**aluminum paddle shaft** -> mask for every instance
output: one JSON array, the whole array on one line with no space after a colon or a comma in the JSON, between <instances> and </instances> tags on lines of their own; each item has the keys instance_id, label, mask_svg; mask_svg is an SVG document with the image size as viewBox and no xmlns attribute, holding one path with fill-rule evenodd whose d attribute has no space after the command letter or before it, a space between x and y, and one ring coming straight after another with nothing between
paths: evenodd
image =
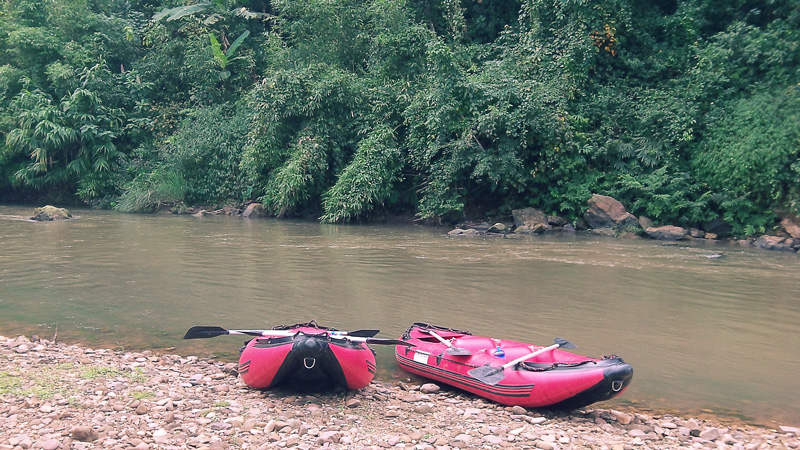
<instances>
[{"instance_id":1,"label":"aluminum paddle shaft","mask_svg":"<svg viewBox=\"0 0 800 450\"><path fill-rule=\"evenodd\" d=\"M488 385L495 385L505 378L505 369L512 367L521 362L544 353L561 347L569 349L577 347L565 339L559 338L555 338L555 343L547 347L542 348L538 350L515 359L499 367L494 367L487 363L487 364L468 371L469 375Z\"/></svg>"}]
</instances>

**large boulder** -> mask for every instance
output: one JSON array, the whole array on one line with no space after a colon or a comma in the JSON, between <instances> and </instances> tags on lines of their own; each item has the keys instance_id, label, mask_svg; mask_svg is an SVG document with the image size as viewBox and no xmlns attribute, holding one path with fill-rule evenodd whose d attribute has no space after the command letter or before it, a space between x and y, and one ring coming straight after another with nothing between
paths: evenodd
<instances>
[{"instance_id":1,"label":"large boulder","mask_svg":"<svg viewBox=\"0 0 800 450\"><path fill-rule=\"evenodd\" d=\"M529 207L524 209L512 210L516 233L529 233L538 234L553 230L562 230L570 223L564 218L559 216L547 215L542 211L535 208ZM571 227L572 231L575 230Z\"/></svg>"},{"instance_id":2,"label":"large boulder","mask_svg":"<svg viewBox=\"0 0 800 450\"><path fill-rule=\"evenodd\" d=\"M636 217L627 211L621 202L611 197L597 194L593 194L588 203L590 207L584 215L584 219L591 228L611 228L618 229L632 227L636 227L638 224Z\"/></svg>"},{"instance_id":3,"label":"large boulder","mask_svg":"<svg viewBox=\"0 0 800 450\"><path fill-rule=\"evenodd\" d=\"M498 222L488 228L487 233L488 234L507 234L509 231L509 227L502 223Z\"/></svg>"},{"instance_id":4,"label":"large boulder","mask_svg":"<svg viewBox=\"0 0 800 450\"><path fill-rule=\"evenodd\" d=\"M247 218L256 218L267 217L268 213L267 212L261 203L250 203L246 208L242 214L242 217Z\"/></svg>"},{"instance_id":5,"label":"large boulder","mask_svg":"<svg viewBox=\"0 0 800 450\"><path fill-rule=\"evenodd\" d=\"M552 228L548 223L547 217L543 211L530 207L518 210L512 210L512 214L514 219L515 229L515 233L525 233L540 234Z\"/></svg>"},{"instance_id":6,"label":"large boulder","mask_svg":"<svg viewBox=\"0 0 800 450\"><path fill-rule=\"evenodd\" d=\"M560 216L552 216L552 215L546 217L547 223L549 225L557 228L561 228L569 224L569 222L564 218Z\"/></svg>"},{"instance_id":7,"label":"large boulder","mask_svg":"<svg viewBox=\"0 0 800 450\"><path fill-rule=\"evenodd\" d=\"M46 206L34 209L32 218L31 216L29 220L40 221L45 221L62 220L71 218L72 216L67 209L55 207L51 205L46 205Z\"/></svg>"},{"instance_id":8,"label":"large boulder","mask_svg":"<svg viewBox=\"0 0 800 450\"><path fill-rule=\"evenodd\" d=\"M660 240L674 241L684 239L688 233L687 230L681 227L666 225L668 226L654 227L650 227L645 230L646 234L653 239Z\"/></svg>"},{"instance_id":9,"label":"large boulder","mask_svg":"<svg viewBox=\"0 0 800 450\"><path fill-rule=\"evenodd\" d=\"M794 251L797 246L794 239L768 235L763 235L754 241L753 245L758 248L769 250Z\"/></svg>"},{"instance_id":10,"label":"large boulder","mask_svg":"<svg viewBox=\"0 0 800 450\"><path fill-rule=\"evenodd\" d=\"M535 228L537 224L543 224L546 228L548 225L547 217L544 212L535 208L529 207L524 209L512 210L515 227L517 232L530 232Z\"/></svg>"},{"instance_id":11,"label":"large boulder","mask_svg":"<svg viewBox=\"0 0 800 450\"><path fill-rule=\"evenodd\" d=\"M479 236L485 234L473 228L461 229L463 228L456 228L448 232L448 236L454 237L455 236L463 236L472 237Z\"/></svg>"},{"instance_id":12,"label":"large boulder","mask_svg":"<svg viewBox=\"0 0 800 450\"><path fill-rule=\"evenodd\" d=\"M789 234L792 238L796 239L800 239L800 224L796 221L791 218L787 217L782 220L781 225L784 231Z\"/></svg>"}]
</instances>

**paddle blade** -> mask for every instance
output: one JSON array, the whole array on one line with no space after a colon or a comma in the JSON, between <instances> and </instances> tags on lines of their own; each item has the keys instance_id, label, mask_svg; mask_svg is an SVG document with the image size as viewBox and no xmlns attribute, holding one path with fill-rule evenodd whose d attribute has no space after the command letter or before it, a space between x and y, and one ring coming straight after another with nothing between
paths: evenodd
<instances>
[{"instance_id":1,"label":"paddle blade","mask_svg":"<svg viewBox=\"0 0 800 450\"><path fill-rule=\"evenodd\" d=\"M399 345L411 347L415 347L417 345L401 340L394 339L372 338L368 338L364 340L367 344L390 345Z\"/></svg>"},{"instance_id":2,"label":"paddle blade","mask_svg":"<svg viewBox=\"0 0 800 450\"><path fill-rule=\"evenodd\" d=\"M468 374L474 378L488 385L495 385L505 378L504 367L493 367L487 363L485 365L469 370Z\"/></svg>"},{"instance_id":3,"label":"paddle blade","mask_svg":"<svg viewBox=\"0 0 800 450\"><path fill-rule=\"evenodd\" d=\"M230 334L228 330L221 327L211 326L192 326L186 333L182 339L185 339L211 338L215 337Z\"/></svg>"},{"instance_id":4,"label":"paddle blade","mask_svg":"<svg viewBox=\"0 0 800 450\"><path fill-rule=\"evenodd\" d=\"M380 331L381 330L375 330L366 329L362 330L356 330L348 332L347 331L347 336L356 337L372 338L373 337L377 335Z\"/></svg>"},{"instance_id":5,"label":"paddle blade","mask_svg":"<svg viewBox=\"0 0 800 450\"><path fill-rule=\"evenodd\" d=\"M445 352L450 355L455 356L469 356L473 353L469 350L464 348L454 347L449 347Z\"/></svg>"},{"instance_id":6,"label":"paddle blade","mask_svg":"<svg viewBox=\"0 0 800 450\"><path fill-rule=\"evenodd\" d=\"M559 348L568 349L572 349L577 348L577 346L566 340L562 338L556 338L555 337L554 342L559 345Z\"/></svg>"}]
</instances>

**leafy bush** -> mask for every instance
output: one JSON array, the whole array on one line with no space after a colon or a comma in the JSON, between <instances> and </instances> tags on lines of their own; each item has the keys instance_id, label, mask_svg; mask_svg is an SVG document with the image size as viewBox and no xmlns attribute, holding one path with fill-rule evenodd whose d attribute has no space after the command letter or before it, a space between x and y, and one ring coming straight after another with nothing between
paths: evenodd
<instances>
[{"instance_id":1,"label":"leafy bush","mask_svg":"<svg viewBox=\"0 0 800 450\"><path fill-rule=\"evenodd\" d=\"M167 205L184 201L187 190L185 180L179 172L159 166L151 172L140 175L127 185L123 193L117 200L114 209L124 212L153 212L163 205Z\"/></svg>"},{"instance_id":2,"label":"leafy bush","mask_svg":"<svg viewBox=\"0 0 800 450\"><path fill-rule=\"evenodd\" d=\"M41 190L56 187L72 191L80 182L84 188L80 191L90 197L106 192L116 172L122 155L117 149L115 141L123 132L125 117L120 109L106 107L97 92L80 87L57 101L40 90L24 91L12 101L12 110L15 114L14 125L6 137L6 144L16 155L30 155L30 162L15 173L15 182ZM92 71L85 71L84 77L92 77Z\"/></svg>"},{"instance_id":3,"label":"leafy bush","mask_svg":"<svg viewBox=\"0 0 800 450\"><path fill-rule=\"evenodd\" d=\"M149 210L163 202L222 203L260 198L275 214L314 216L330 222L366 218L380 212L414 212L418 217L454 220L469 214L507 215L514 208L533 206L573 218L581 217L593 191L616 196L637 214L646 214L657 222L693 225L721 215L743 235L769 229L777 211L798 211L797 81L800 74L800 2L789 0L752 0L745 4L697 0L674 2L515 0L325 0L309 2L291 0L129 1L18 0L0 3L0 53L5 57L0 76L0 189L5 197L25 192L63 192L93 202L120 194L124 209Z\"/></svg>"},{"instance_id":4,"label":"leafy bush","mask_svg":"<svg viewBox=\"0 0 800 450\"><path fill-rule=\"evenodd\" d=\"M800 88L793 86L785 89L756 92L751 96L729 102L714 109L710 115L708 134L694 160L694 165L699 177L722 195L721 212L738 234L749 235L766 230L780 208L790 206L797 214L800 201L800 112Z\"/></svg>"},{"instance_id":5,"label":"leafy bush","mask_svg":"<svg viewBox=\"0 0 800 450\"><path fill-rule=\"evenodd\" d=\"M328 190L324 196L324 214L321 219L327 222L338 222L365 214L377 205L384 202L392 195L396 182L400 180L400 170L402 166L402 155L393 132L388 126L378 126L364 139L360 141L355 155L349 164L340 174L334 186Z\"/></svg>"},{"instance_id":6,"label":"leafy bush","mask_svg":"<svg viewBox=\"0 0 800 450\"><path fill-rule=\"evenodd\" d=\"M247 193L248 182L239 167L248 131L248 114L244 109L228 104L195 109L180 125L179 129L158 148L159 158L168 169L180 174L185 184L185 201L195 204L239 203L248 200Z\"/></svg>"}]
</instances>

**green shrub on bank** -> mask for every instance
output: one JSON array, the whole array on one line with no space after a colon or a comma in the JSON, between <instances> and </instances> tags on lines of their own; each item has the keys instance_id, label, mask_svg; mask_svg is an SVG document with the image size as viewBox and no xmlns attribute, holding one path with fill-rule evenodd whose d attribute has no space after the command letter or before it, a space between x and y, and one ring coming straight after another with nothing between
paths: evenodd
<instances>
[{"instance_id":1,"label":"green shrub on bank","mask_svg":"<svg viewBox=\"0 0 800 450\"><path fill-rule=\"evenodd\" d=\"M187 188L185 179L179 171L165 167L159 167L152 171L142 173L126 185L123 193L114 205L114 209L124 212L155 212L163 205L170 205L183 202L186 197Z\"/></svg>"},{"instance_id":2,"label":"green shrub on bank","mask_svg":"<svg viewBox=\"0 0 800 450\"><path fill-rule=\"evenodd\" d=\"M508 216L513 208L533 206L574 219L581 216L592 193L614 195L636 215L647 215L656 222L695 226L722 216L740 236L769 230L779 215L798 210L797 84L800 74L800 4L791 0L753 0L746 5L700 0L681 2L587 1L474 2L463 0L382 0L174 2L49 1L0 2L1 52L0 82L0 197L17 199L25 193L73 195L89 203L116 199L117 208L130 211L151 210L166 202L217 204L261 200L273 214L313 217L327 221L368 220L376 213L412 213L421 218L456 220L468 216Z\"/></svg>"},{"instance_id":3,"label":"green shrub on bank","mask_svg":"<svg viewBox=\"0 0 800 450\"><path fill-rule=\"evenodd\" d=\"M695 166L699 177L707 182L713 192L718 192L720 197L719 208L727 222L735 225L737 234L746 235L765 232L781 211L774 209L765 209L766 204L776 208L782 206L795 214L800 214L800 87L794 86L781 90L758 92L749 97L737 99L714 109L709 116L709 133L695 159Z\"/></svg>"},{"instance_id":4,"label":"green shrub on bank","mask_svg":"<svg viewBox=\"0 0 800 450\"><path fill-rule=\"evenodd\" d=\"M248 184L240 165L249 127L249 115L247 111L232 104L223 104L196 109L181 123L179 129L158 148L160 158L166 166L182 176L186 188L184 201L193 204L214 204L241 203L249 199L246 194Z\"/></svg>"}]
</instances>

